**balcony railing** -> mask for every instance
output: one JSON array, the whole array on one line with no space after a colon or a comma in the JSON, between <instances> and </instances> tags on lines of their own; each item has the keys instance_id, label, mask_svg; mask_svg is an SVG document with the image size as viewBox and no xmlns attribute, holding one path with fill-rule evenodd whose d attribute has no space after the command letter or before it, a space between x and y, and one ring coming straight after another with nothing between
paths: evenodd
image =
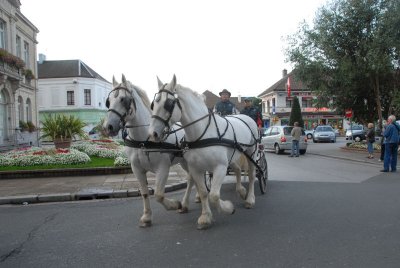
<instances>
[{"instance_id":1,"label":"balcony railing","mask_svg":"<svg viewBox=\"0 0 400 268\"><path fill-rule=\"evenodd\" d=\"M7 75L19 80L22 79L23 73L23 69L19 69L14 66L11 65L5 62L0 61L0 72L2 72Z\"/></svg>"}]
</instances>

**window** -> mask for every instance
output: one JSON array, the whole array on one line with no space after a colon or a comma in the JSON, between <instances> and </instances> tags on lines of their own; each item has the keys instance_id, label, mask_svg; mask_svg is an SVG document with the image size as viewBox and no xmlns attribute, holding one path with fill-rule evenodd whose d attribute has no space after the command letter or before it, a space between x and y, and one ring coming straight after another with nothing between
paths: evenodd
<instances>
[{"instance_id":1,"label":"window","mask_svg":"<svg viewBox=\"0 0 400 268\"><path fill-rule=\"evenodd\" d=\"M91 90L89 89L84 89L84 104L87 105L91 105Z\"/></svg>"},{"instance_id":2,"label":"window","mask_svg":"<svg viewBox=\"0 0 400 268\"><path fill-rule=\"evenodd\" d=\"M293 103L293 98L289 97L286 97L286 106L287 108L291 108Z\"/></svg>"},{"instance_id":3,"label":"window","mask_svg":"<svg viewBox=\"0 0 400 268\"><path fill-rule=\"evenodd\" d=\"M32 109L31 100L28 98L26 101L26 115L27 119L26 117L27 120L25 121L29 121L32 122Z\"/></svg>"},{"instance_id":4,"label":"window","mask_svg":"<svg viewBox=\"0 0 400 268\"><path fill-rule=\"evenodd\" d=\"M5 37L6 39L6 23L2 20L0 20L0 48L1 48L5 49L6 47L5 46L6 42Z\"/></svg>"},{"instance_id":5,"label":"window","mask_svg":"<svg viewBox=\"0 0 400 268\"><path fill-rule=\"evenodd\" d=\"M311 98L303 97L302 100L302 107L313 107L312 102L313 104L313 99Z\"/></svg>"},{"instance_id":6,"label":"window","mask_svg":"<svg viewBox=\"0 0 400 268\"><path fill-rule=\"evenodd\" d=\"M67 91L67 105L75 105L74 98L74 91Z\"/></svg>"},{"instance_id":7,"label":"window","mask_svg":"<svg viewBox=\"0 0 400 268\"><path fill-rule=\"evenodd\" d=\"M25 65L28 69L30 65L29 58L29 44L26 42L24 42L24 46L23 50L24 48L23 55L23 60L25 61Z\"/></svg>"},{"instance_id":8,"label":"window","mask_svg":"<svg viewBox=\"0 0 400 268\"><path fill-rule=\"evenodd\" d=\"M24 119L24 115L23 100L21 96L19 96L18 99L18 120L21 121L25 121Z\"/></svg>"},{"instance_id":9,"label":"window","mask_svg":"<svg viewBox=\"0 0 400 268\"><path fill-rule=\"evenodd\" d=\"M20 59L21 57L21 50L22 52L21 45L21 39L17 34L16 39L16 57L17 55Z\"/></svg>"}]
</instances>

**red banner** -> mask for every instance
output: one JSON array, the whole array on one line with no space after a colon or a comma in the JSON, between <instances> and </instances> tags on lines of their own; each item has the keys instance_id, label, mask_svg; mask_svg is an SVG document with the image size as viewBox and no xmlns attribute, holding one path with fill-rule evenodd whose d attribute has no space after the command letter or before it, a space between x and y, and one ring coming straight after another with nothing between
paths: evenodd
<instances>
[{"instance_id":1,"label":"red banner","mask_svg":"<svg viewBox=\"0 0 400 268\"><path fill-rule=\"evenodd\" d=\"M287 96L290 97L291 95L291 87L290 82L290 78L288 75L287 86Z\"/></svg>"}]
</instances>

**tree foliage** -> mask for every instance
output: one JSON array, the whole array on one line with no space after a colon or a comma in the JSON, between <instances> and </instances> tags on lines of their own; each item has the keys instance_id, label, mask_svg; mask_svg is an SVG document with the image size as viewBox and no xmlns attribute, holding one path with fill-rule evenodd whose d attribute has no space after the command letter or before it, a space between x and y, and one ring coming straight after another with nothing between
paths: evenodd
<instances>
[{"instance_id":1,"label":"tree foliage","mask_svg":"<svg viewBox=\"0 0 400 268\"><path fill-rule=\"evenodd\" d=\"M300 127L304 128L304 122L302 118L302 115L299 100L297 97L298 96L294 96L290 114L289 125L292 126L294 125L294 122L298 122Z\"/></svg>"},{"instance_id":2,"label":"tree foliage","mask_svg":"<svg viewBox=\"0 0 400 268\"><path fill-rule=\"evenodd\" d=\"M355 120L364 123L382 119L382 116L399 110L400 105L399 100L400 73L399 69L400 39L400 1L396 0L334 0L319 9L314 20L313 29L305 22L299 27L299 31L293 35L288 37L287 59L294 64L294 73L318 95L317 107L330 106L337 109L338 113L344 114L344 109L353 108Z\"/></svg>"}]
</instances>

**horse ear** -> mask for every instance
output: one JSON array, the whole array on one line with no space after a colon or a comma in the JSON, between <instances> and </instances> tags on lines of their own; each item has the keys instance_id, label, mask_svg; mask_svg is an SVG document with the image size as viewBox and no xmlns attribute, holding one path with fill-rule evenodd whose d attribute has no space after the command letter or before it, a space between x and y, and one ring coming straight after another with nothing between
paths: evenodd
<instances>
[{"instance_id":1,"label":"horse ear","mask_svg":"<svg viewBox=\"0 0 400 268\"><path fill-rule=\"evenodd\" d=\"M177 83L176 82L176 78L175 74L174 74L172 79L170 83L170 89L174 91Z\"/></svg>"},{"instance_id":2,"label":"horse ear","mask_svg":"<svg viewBox=\"0 0 400 268\"><path fill-rule=\"evenodd\" d=\"M115 78L115 76L113 76L113 85L115 88L118 84L118 83Z\"/></svg>"},{"instance_id":3,"label":"horse ear","mask_svg":"<svg viewBox=\"0 0 400 268\"><path fill-rule=\"evenodd\" d=\"M122 82L125 86L126 84L126 79L124 74L122 74Z\"/></svg>"},{"instance_id":4,"label":"horse ear","mask_svg":"<svg viewBox=\"0 0 400 268\"><path fill-rule=\"evenodd\" d=\"M163 85L162 81L160 80L158 76L157 77L158 85L159 89L161 89Z\"/></svg>"}]
</instances>

